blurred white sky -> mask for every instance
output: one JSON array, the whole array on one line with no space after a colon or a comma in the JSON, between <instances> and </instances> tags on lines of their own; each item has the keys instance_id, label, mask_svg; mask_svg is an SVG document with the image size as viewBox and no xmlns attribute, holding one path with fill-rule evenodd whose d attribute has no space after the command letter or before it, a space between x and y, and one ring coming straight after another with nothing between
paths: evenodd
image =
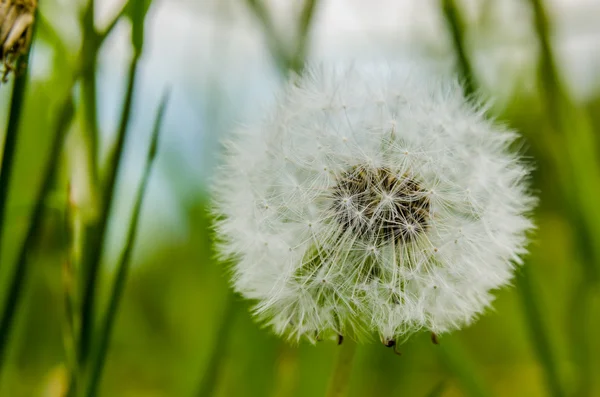
<instances>
[{"instance_id":1,"label":"blurred white sky","mask_svg":"<svg viewBox=\"0 0 600 397\"><path fill-rule=\"evenodd\" d=\"M263 38L254 18L248 13L245 0L157 0L149 26L152 63L159 65L171 75L178 74L201 82L213 77L207 70L217 68L221 77L232 85L238 85L238 78L252 78L247 67L259 67L267 58ZM376 57L394 58L425 50L448 51L447 34L439 13L439 0L320 0L312 33L311 58L316 59ZM600 61L600 2L596 0L546 0L555 26L557 50L566 67L566 76L571 79L579 95L588 95L589 84ZM473 46L486 52L505 51L510 59L505 61L519 62L520 57L532 57L531 17L527 0L462 0L472 22L488 22L493 28L489 35L482 34ZM273 19L282 35L289 35L302 0L267 0ZM121 0L98 0L100 22L106 21L115 9L119 7ZM110 58L126 53L126 44L124 40L110 50ZM498 63L491 63L482 67L483 72ZM246 69L242 76L237 75L242 67Z\"/></svg>"},{"instance_id":2,"label":"blurred white sky","mask_svg":"<svg viewBox=\"0 0 600 397\"><path fill-rule=\"evenodd\" d=\"M141 171L154 111L166 86L172 86L173 93L167 114L161 151L161 166L151 185L145 211L143 235L160 233L164 237L185 238L186 221L177 203L183 197L193 197L203 187L214 158L214 149L218 133L256 113L258 104L267 100L278 79L266 48L262 30L247 9L245 0L156 0L146 25L147 37L143 65L137 91L131 128L132 136L120 193L123 197L117 218L125 224ZM452 55L446 28L439 12L439 0L320 0L311 34L310 60L362 59L408 59L435 54L441 59ZM509 94L523 71L530 70L537 54L527 0L461 0L467 7L469 20L478 28L476 40L471 37L479 77L501 97ZM577 98L585 99L600 88L600 23L600 0L546 0L555 26L555 45L564 74ZM129 55L128 25L123 22L105 45L100 61L100 113L103 130L108 137L116 128ZM292 40L290 26L294 26L297 13L304 0L267 0L275 25L285 39ZM98 8L98 25L103 27L121 4L123 0L96 0ZM75 21L57 16L66 38L76 29ZM72 9L77 0L56 0L64 9ZM124 228L117 227L113 236L115 243L122 238ZM170 180L174 174L178 175L178 183Z\"/></svg>"}]
</instances>

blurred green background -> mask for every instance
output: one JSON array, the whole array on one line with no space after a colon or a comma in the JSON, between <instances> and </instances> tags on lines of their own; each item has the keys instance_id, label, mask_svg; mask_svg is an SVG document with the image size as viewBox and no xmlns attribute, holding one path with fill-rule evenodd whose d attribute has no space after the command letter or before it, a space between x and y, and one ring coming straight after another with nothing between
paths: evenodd
<instances>
[{"instance_id":1,"label":"blurred green background","mask_svg":"<svg viewBox=\"0 0 600 397\"><path fill-rule=\"evenodd\" d=\"M83 365L75 375L73 358L80 322L86 260L85 227L102 216L103 186L95 184L93 174L110 175L115 164L110 154L123 120L128 82L134 77L130 117L125 117L126 137L104 243L100 245L101 261L95 288L92 343L95 347L126 238L158 108L164 93L171 89L163 119L159 120L161 139L142 209L129 270L97 394L107 396L324 396L339 348L329 341L292 347L252 321L249 310L252 304L229 292L227 267L213 260L208 204L207 185L218 154L218 139L236 123L256 117L289 71L301 72L303 61L372 60L407 62L416 59L439 67L440 73L459 72L467 85L493 101L490 116L520 131L525 136L518 147L535 166L532 184L541 200L534 217L538 227L530 246L531 252L511 287L498 291L494 308L469 328L442 336L437 347L426 333L415 335L399 347L402 357L383 347L374 335L372 343L359 346L349 381L348 396L600 396L600 141L600 5L597 1L541 0L400 1L386 0L131 0L125 10L120 0L40 0L35 38L28 69L25 96L5 214L0 261L0 301L4 303L32 216L55 132L70 92L75 106L51 189L43 201L44 219L35 227L40 238L25 248L27 271L11 333L0 367L0 396L57 396L85 394L89 368ZM0 125L6 127L13 98L13 76L8 84L0 85ZM127 74L135 54L142 54L134 74ZM117 23L105 38L101 35L114 19ZM80 387L72 388L78 375Z\"/></svg>"}]
</instances>

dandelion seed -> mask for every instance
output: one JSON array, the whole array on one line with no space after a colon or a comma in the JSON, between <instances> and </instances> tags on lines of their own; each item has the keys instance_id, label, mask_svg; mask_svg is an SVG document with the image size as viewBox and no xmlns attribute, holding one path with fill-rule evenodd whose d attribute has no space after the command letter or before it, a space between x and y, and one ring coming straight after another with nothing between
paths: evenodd
<instances>
[{"instance_id":1,"label":"dandelion seed","mask_svg":"<svg viewBox=\"0 0 600 397\"><path fill-rule=\"evenodd\" d=\"M217 173L213 189L220 252L224 258L233 259L234 288L244 296L257 302L254 313L277 333L295 340L303 338L313 341L377 333L385 346L394 347L413 332L428 329L435 344L439 335L466 326L487 308L493 299L492 291L507 284L526 249L526 234L533 226L527 215L535 203L527 188L528 169L509 148L518 135L486 119L482 107L466 100L459 84L394 67L325 67L309 68L306 74L283 90L275 106L259 124L240 128L225 142L227 149L221 169Z\"/></svg>"}]
</instances>

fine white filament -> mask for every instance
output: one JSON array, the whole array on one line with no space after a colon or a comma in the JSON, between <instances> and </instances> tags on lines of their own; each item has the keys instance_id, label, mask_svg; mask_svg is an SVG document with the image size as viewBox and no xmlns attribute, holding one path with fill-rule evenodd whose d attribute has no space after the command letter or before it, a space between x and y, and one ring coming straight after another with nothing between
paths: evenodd
<instances>
[{"instance_id":1,"label":"fine white filament","mask_svg":"<svg viewBox=\"0 0 600 397\"><path fill-rule=\"evenodd\" d=\"M464 97L460 84L391 65L379 67L355 66L313 66L283 89L273 107L258 124L240 127L225 142L225 157L213 183L214 207L220 255L233 262L234 286L244 297L256 301L255 314L278 333L294 340L305 338L312 341L328 336L378 334L385 343L424 329L440 334L470 324L493 300L491 291L507 284L526 249L526 233L533 227L528 215L535 202L527 187L528 169L510 149L518 134L488 120L483 106Z\"/></svg>"}]
</instances>

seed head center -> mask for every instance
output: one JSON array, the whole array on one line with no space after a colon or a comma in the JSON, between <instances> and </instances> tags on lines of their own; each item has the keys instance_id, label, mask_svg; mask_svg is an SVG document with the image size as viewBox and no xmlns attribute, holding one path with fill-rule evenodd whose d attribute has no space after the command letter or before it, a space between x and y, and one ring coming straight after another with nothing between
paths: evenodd
<instances>
[{"instance_id":1,"label":"seed head center","mask_svg":"<svg viewBox=\"0 0 600 397\"><path fill-rule=\"evenodd\" d=\"M334 212L334 218L343 228L366 240L379 243L396 242L409 242L427 230L430 217L430 204L427 193L414 178L406 174L397 173L387 168L377 168L356 166L343 173L332 190L333 196L332 208Z\"/></svg>"}]
</instances>

